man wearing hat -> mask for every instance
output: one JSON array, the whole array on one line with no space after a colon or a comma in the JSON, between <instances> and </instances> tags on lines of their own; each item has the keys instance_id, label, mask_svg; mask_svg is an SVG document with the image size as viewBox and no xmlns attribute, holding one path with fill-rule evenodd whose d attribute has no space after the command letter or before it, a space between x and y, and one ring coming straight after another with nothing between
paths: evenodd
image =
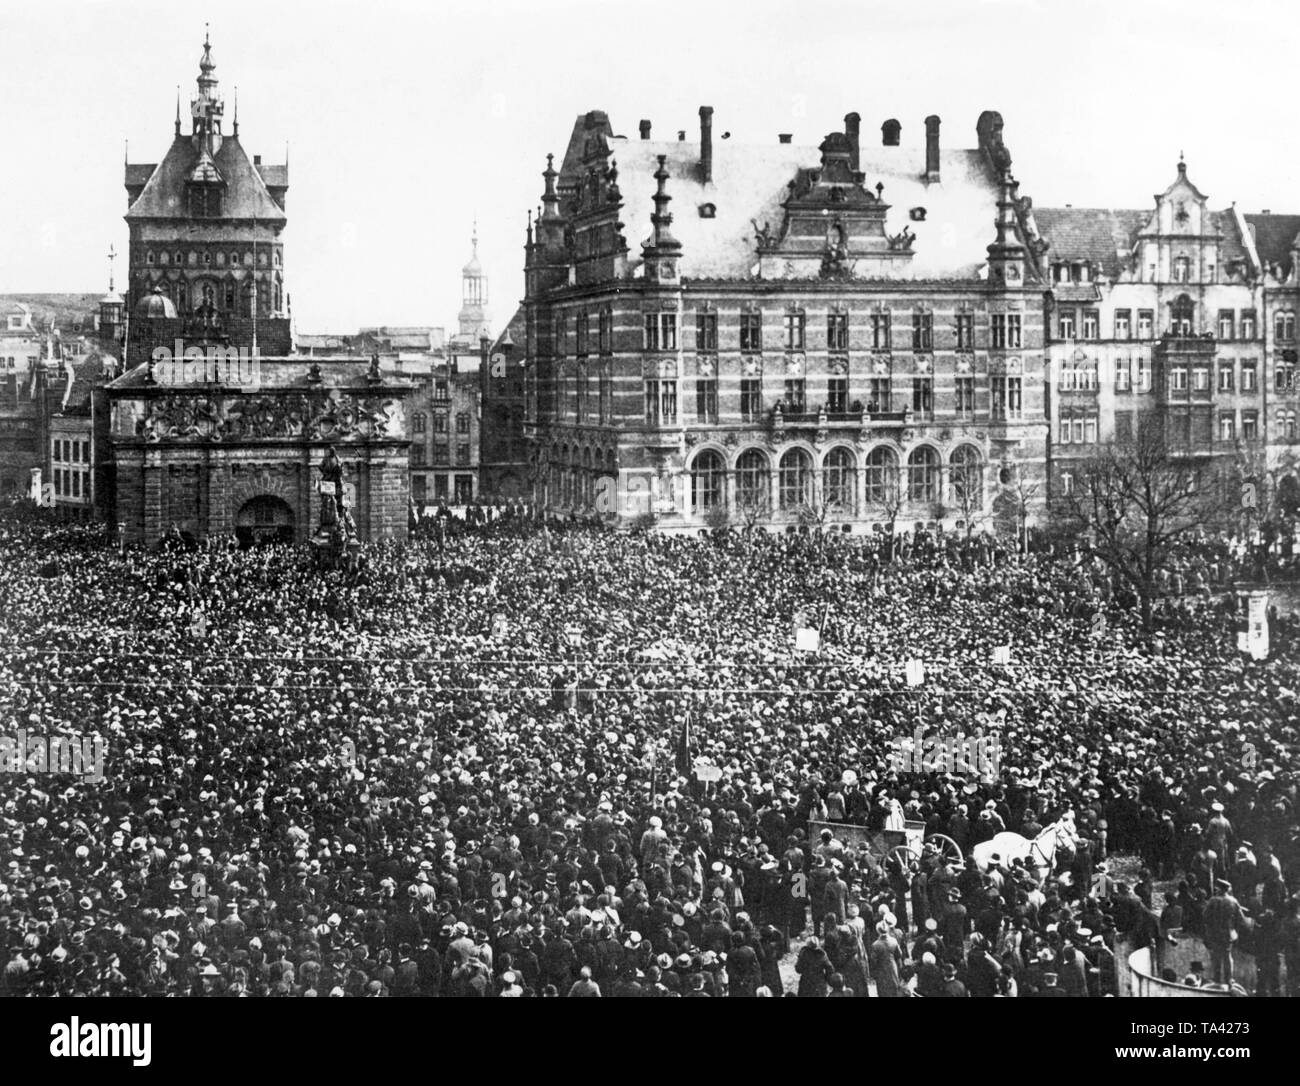
<instances>
[{"instance_id":1,"label":"man wearing hat","mask_svg":"<svg viewBox=\"0 0 1300 1086\"><path fill-rule=\"evenodd\" d=\"M956 965L949 960L943 964L943 985L938 995L949 998L964 998L969 997L970 993L964 983L959 979Z\"/></svg>"},{"instance_id":2,"label":"man wearing hat","mask_svg":"<svg viewBox=\"0 0 1300 1086\"><path fill-rule=\"evenodd\" d=\"M1206 904L1203 912L1204 940L1210 953L1212 974L1215 983L1231 984L1234 978L1232 948L1238 937L1238 932L1247 924L1242 908L1231 892L1231 883L1222 877L1214 882L1215 894Z\"/></svg>"},{"instance_id":3,"label":"man wearing hat","mask_svg":"<svg viewBox=\"0 0 1300 1086\"><path fill-rule=\"evenodd\" d=\"M1208 848L1213 850L1218 860L1214 870L1215 876L1226 875L1230 861L1229 843L1233 835L1232 825L1226 817L1224 804L1217 801L1211 804L1212 817L1208 821L1205 832L1205 841Z\"/></svg>"}]
</instances>

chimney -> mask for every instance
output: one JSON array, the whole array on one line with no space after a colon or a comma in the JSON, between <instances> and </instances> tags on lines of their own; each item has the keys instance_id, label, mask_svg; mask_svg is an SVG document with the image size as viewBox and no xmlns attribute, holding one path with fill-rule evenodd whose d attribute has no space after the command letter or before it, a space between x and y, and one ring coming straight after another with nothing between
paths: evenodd
<instances>
[{"instance_id":1,"label":"chimney","mask_svg":"<svg viewBox=\"0 0 1300 1086\"><path fill-rule=\"evenodd\" d=\"M882 124L882 146L898 146L900 141L901 123L895 119L889 119Z\"/></svg>"},{"instance_id":2,"label":"chimney","mask_svg":"<svg viewBox=\"0 0 1300 1086\"><path fill-rule=\"evenodd\" d=\"M259 167L262 163L261 154L254 154L254 165Z\"/></svg>"},{"instance_id":3,"label":"chimney","mask_svg":"<svg viewBox=\"0 0 1300 1086\"><path fill-rule=\"evenodd\" d=\"M678 130L677 137L679 142L684 142L686 138L686 130Z\"/></svg>"},{"instance_id":4,"label":"chimney","mask_svg":"<svg viewBox=\"0 0 1300 1086\"><path fill-rule=\"evenodd\" d=\"M845 131L851 144L852 150L850 162L850 169L855 172L859 172L860 150L860 115L856 112L850 112L845 117Z\"/></svg>"},{"instance_id":5,"label":"chimney","mask_svg":"<svg viewBox=\"0 0 1300 1086\"><path fill-rule=\"evenodd\" d=\"M792 133L779 133L778 138L780 144L790 144L792 141Z\"/></svg>"},{"instance_id":6,"label":"chimney","mask_svg":"<svg viewBox=\"0 0 1300 1086\"><path fill-rule=\"evenodd\" d=\"M649 140L651 136L651 121L647 119L643 119L639 122L640 136L641 140Z\"/></svg>"},{"instance_id":7,"label":"chimney","mask_svg":"<svg viewBox=\"0 0 1300 1086\"><path fill-rule=\"evenodd\" d=\"M925 178L927 182L938 182L940 178L940 152L939 145L940 119L937 115L930 115L925 119L926 135L926 173Z\"/></svg>"},{"instance_id":8,"label":"chimney","mask_svg":"<svg viewBox=\"0 0 1300 1086\"><path fill-rule=\"evenodd\" d=\"M699 110L700 124L700 172L702 184L712 184L712 122L713 106L700 106Z\"/></svg>"}]
</instances>

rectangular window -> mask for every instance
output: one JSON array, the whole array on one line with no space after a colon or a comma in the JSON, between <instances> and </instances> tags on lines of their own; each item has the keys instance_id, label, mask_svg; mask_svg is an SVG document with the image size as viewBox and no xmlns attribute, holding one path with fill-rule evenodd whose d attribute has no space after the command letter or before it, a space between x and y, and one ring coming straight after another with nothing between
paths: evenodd
<instances>
[{"instance_id":1,"label":"rectangular window","mask_svg":"<svg viewBox=\"0 0 1300 1086\"><path fill-rule=\"evenodd\" d=\"M658 380L651 379L644 382L644 410L647 423L651 425L659 425L660 415L660 384Z\"/></svg>"},{"instance_id":2,"label":"rectangular window","mask_svg":"<svg viewBox=\"0 0 1300 1086\"><path fill-rule=\"evenodd\" d=\"M585 311L577 314L575 321L575 352L577 356L585 356L588 352L589 316Z\"/></svg>"},{"instance_id":3,"label":"rectangular window","mask_svg":"<svg viewBox=\"0 0 1300 1086\"><path fill-rule=\"evenodd\" d=\"M1169 377L1169 388L1174 391L1185 391L1188 386L1188 372L1185 366L1180 365L1171 367Z\"/></svg>"},{"instance_id":4,"label":"rectangular window","mask_svg":"<svg viewBox=\"0 0 1300 1086\"><path fill-rule=\"evenodd\" d=\"M660 415L663 425L675 425L677 421L677 386L675 380L665 380L661 382Z\"/></svg>"},{"instance_id":5,"label":"rectangular window","mask_svg":"<svg viewBox=\"0 0 1300 1086\"><path fill-rule=\"evenodd\" d=\"M1074 443L1084 443L1085 434L1084 425L1084 419L1080 417L1073 418L1073 427Z\"/></svg>"},{"instance_id":6,"label":"rectangular window","mask_svg":"<svg viewBox=\"0 0 1300 1086\"><path fill-rule=\"evenodd\" d=\"M673 313L645 314L645 349L670 351L677 349L677 315Z\"/></svg>"},{"instance_id":7,"label":"rectangular window","mask_svg":"<svg viewBox=\"0 0 1300 1086\"><path fill-rule=\"evenodd\" d=\"M805 342L805 314L801 313L787 313L784 318L784 324L785 346L786 350L803 350Z\"/></svg>"},{"instance_id":8,"label":"rectangular window","mask_svg":"<svg viewBox=\"0 0 1300 1086\"><path fill-rule=\"evenodd\" d=\"M1256 312L1252 309L1242 311L1239 330L1241 340L1255 340L1257 335L1256 328Z\"/></svg>"},{"instance_id":9,"label":"rectangular window","mask_svg":"<svg viewBox=\"0 0 1300 1086\"><path fill-rule=\"evenodd\" d=\"M740 349L744 352L758 352L762 350L762 314L758 312L742 312L740 319Z\"/></svg>"},{"instance_id":10,"label":"rectangular window","mask_svg":"<svg viewBox=\"0 0 1300 1086\"><path fill-rule=\"evenodd\" d=\"M62 470L56 470L53 472L54 478L55 496L63 496L62 477Z\"/></svg>"},{"instance_id":11,"label":"rectangular window","mask_svg":"<svg viewBox=\"0 0 1300 1086\"><path fill-rule=\"evenodd\" d=\"M1235 315L1233 310L1220 310L1218 314L1218 339L1225 341L1229 341L1233 340L1235 331Z\"/></svg>"},{"instance_id":12,"label":"rectangular window","mask_svg":"<svg viewBox=\"0 0 1300 1086\"><path fill-rule=\"evenodd\" d=\"M599 378L599 392L600 402L599 406L600 420L602 424L609 423L611 416L612 394L612 378L607 368L602 368Z\"/></svg>"},{"instance_id":13,"label":"rectangular window","mask_svg":"<svg viewBox=\"0 0 1300 1086\"><path fill-rule=\"evenodd\" d=\"M1114 339L1119 340L1127 340L1131 338L1131 309L1116 309L1114 317Z\"/></svg>"},{"instance_id":14,"label":"rectangular window","mask_svg":"<svg viewBox=\"0 0 1300 1086\"><path fill-rule=\"evenodd\" d=\"M827 396L827 409L830 414L842 414L848 412L848 379L844 377L832 377L828 379Z\"/></svg>"},{"instance_id":15,"label":"rectangular window","mask_svg":"<svg viewBox=\"0 0 1300 1086\"><path fill-rule=\"evenodd\" d=\"M613 317L611 309L603 309L599 315L599 349L602 354L606 354L612 352L612 329ZM715 337L716 335L716 317L715 319Z\"/></svg>"},{"instance_id":16,"label":"rectangular window","mask_svg":"<svg viewBox=\"0 0 1300 1086\"><path fill-rule=\"evenodd\" d=\"M762 378L742 378L740 384L741 414L744 421L754 421L759 419L763 411Z\"/></svg>"},{"instance_id":17,"label":"rectangular window","mask_svg":"<svg viewBox=\"0 0 1300 1086\"><path fill-rule=\"evenodd\" d=\"M804 413L806 403L806 380L801 379L787 379L784 383L784 410L791 413Z\"/></svg>"},{"instance_id":18,"label":"rectangular window","mask_svg":"<svg viewBox=\"0 0 1300 1086\"><path fill-rule=\"evenodd\" d=\"M1098 439L1098 419L1095 417L1089 417L1084 419L1084 443L1095 444Z\"/></svg>"},{"instance_id":19,"label":"rectangular window","mask_svg":"<svg viewBox=\"0 0 1300 1086\"><path fill-rule=\"evenodd\" d=\"M1275 316L1275 338L1278 342L1287 343L1295 342L1295 314L1290 311L1280 311Z\"/></svg>"},{"instance_id":20,"label":"rectangular window","mask_svg":"<svg viewBox=\"0 0 1300 1086\"><path fill-rule=\"evenodd\" d=\"M848 349L848 314L833 313L828 315L827 324L827 350L832 351L844 351Z\"/></svg>"},{"instance_id":21,"label":"rectangular window","mask_svg":"<svg viewBox=\"0 0 1300 1086\"><path fill-rule=\"evenodd\" d=\"M448 381L444 379L435 380L435 400L446 401L449 397Z\"/></svg>"},{"instance_id":22,"label":"rectangular window","mask_svg":"<svg viewBox=\"0 0 1300 1086\"><path fill-rule=\"evenodd\" d=\"M564 313L555 313L553 320L553 348L555 356L562 358L567 354L567 320Z\"/></svg>"},{"instance_id":23,"label":"rectangular window","mask_svg":"<svg viewBox=\"0 0 1300 1086\"><path fill-rule=\"evenodd\" d=\"M1235 420L1232 414L1222 414L1219 418L1219 440L1231 442L1235 440Z\"/></svg>"},{"instance_id":24,"label":"rectangular window","mask_svg":"<svg viewBox=\"0 0 1300 1086\"><path fill-rule=\"evenodd\" d=\"M1256 362L1252 360L1250 361L1243 361L1241 365L1241 378L1240 391L1245 392L1253 392L1257 391L1257 369Z\"/></svg>"},{"instance_id":25,"label":"rectangular window","mask_svg":"<svg viewBox=\"0 0 1300 1086\"><path fill-rule=\"evenodd\" d=\"M718 348L717 333L717 313L707 312L709 313L698 313L696 317L696 349L701 352L716 352Z\"/></svg>"},{"instance_id":26,"label":"rectangular window","mask_svg":"<svg viewBox=\"0 0 1300 1086\"><path fill-rule=\"evenodd\" d=\"M1245 441L1253 441L1257 439L1258 435L1258 414L1254 411L1242 411L1242 439Z\"/></svg>"},{"instance_id":27,"label":"rectangular window","mask_svg":"<svg viewBox=\"0 0 1300 1086\"><path fill-rule=\"evenodd\" d=\"M444 464L448 463L450 459L449 450L449 444L445 442L435 442L433 446L433 462L436 464Z\"/></svg>"},{"instance_id":28,"label":"rectangular window","mask_svg":"<svg viewBox=\"0 0 1300 1086\"><path fill-rule=\"evenodd\" d=\"M456 464L462 466L470 464L470 443L458 443L456 451Z\"/></svg>"},{"instance_id":29,"label":"rectangular window","mask_svg":"<svg viewBox=\"0 0 1300 1086\"><path fill-rule=\"evenodd\" d=\"M1126 357L1115 359L1115 391L1128 391L1131 386L1131 360Z\"/></svg>"},{"instance_id":30,"label":"rectangular window","mask_svg":"<svg viewBox=\"0 0 1300 1086\"><path fill-rule=\"evenodd\" d=\"M466 413L462 412L457 414L456 419L456 432L459 434L468 434L470 431L470 416Z\"/></svg>"},{"instance_id":31,"label":"rectangular window","mask_svg":"<svg viewBox=\"0 0 1300 1086\"><path fill-rule=\"evenodd\" d=\"M921 419L932 419L933 412L932 408L933 380L929 377L915 377L912 383L912 408L917 417Z\"/></svg>"},{"instance_id":32,"label":"rectangular window","mask_svg":"<svg viewBox=\"0 0 1300 1086\"><path fill-rule=\"evenodd\" d=\"M1143 357L1139 357L1137 364L1137 391L1145 393L1151 391L1151 373L1149 363L1147 359Z\"/></svg>"},{"instance_id":33,"label":"rectangular window","mask_svg":"<svg viewBox=\"0 0 1300 1086\"><path fill-rule=\"evenodd\" d=\"M891 381L888 377L878 378L870 380L870 397L867 410L874 413L887 413L891 411Z\"/></svg>"},{"instance_id":34,"label":"rectangular window","mask_svg":"<svg viewBox=\"0 0 1300 1086\"><path fill-rule=\"evenodd\" d=\"M1142 309L1138 311L1138 338L1141 340L1148 340L1153 338L1154 320L1154 310Z\"/></svg>"},{"instance_id":35,"label":"rectangular window","mask_svg":"<svg viewBox=\"0 0 1300 1086\"><path fill-rule=\"evenodd\" d=\"M1058 314L1058 338L1062 340L1070 340L1076 337L1076 311L1072 308L1062 308Z\"/></svg>"},{"instance_id":36,"label":"rectangular window","mask_svg":"<svg viewBox=\"0 0 1300 1086\"><path fill-rule=\"evenodd\" d=\"M446 476L442 475L438 475L434 477L434 497L435 501L441 504L446 502L448 497L448 480Z\"/></svg>"},{"instance_id":37,"label":"rectangular window","mask_svg":"<svg viewBox=\"0 0 1300 1086\"><path fill-rule=\"evenodd\" d=\"M1234 388L1234 361L1226 359L1221 361L1218 366L1218 383L1217 387L1220 392L1231 392Z\"/></svg>"},{"instance_id":38,"label":"rectangular window","mask_svg":"<svg viewBox=\"0 0 1300 1086\"><path fill-rule=\"evenodd\" d=\"M1085 309L1083 313L1082 328L1082 340L1097 340L1099 336L1099 312L1095 309Z\"/></svg>"},{"instance_id":39,"label":"rectangular window","mask_svg":"<svg viewBox=\"0 0 1300 1086\"><path fill-rule=\"evenodd\" d=\"M1193 368L1192 377L1193 382L1192 387L1194 391L1203 392L1209 392L1211 381L1210 369L1208 365L1198 365Z\"/></svg>"},{"instance_id":40,"label":"rectangular window","mask_svg":"<svg viewBox=\"0 0 1300 1086\"><path fill-rule=\"evenodd\" d=\"M1017 349L1021 347L1022 341L1022 317L1018 314L994 314L991 318L992 344L993 348L1004 348Z\"/></svg>"},{"instance_id":41,"label":"rectangular window","mask_svg":"<svg viewBox=\"0 0 1300 1086\"><path fill-rule=\"evenodd\" d=\"M412 446L412 462L414 466L421 467L425 465L427 449L421 444Z\"/></svg>"},{"instance_id":42,"label":"rectangular window","mask_svg":"<svg viewBox=\"0 0 1300 1086\"><path fill-rule=\"evenodd\" d=\"M871 315L872 337L872 346L876 349L889 349L891 345L891 315L887 313L876 313Z\"/></svg>"},{"instance_id":43,"label":"rectangular window","mask_svg":"<svg viewBox=\"0 0 1300 1086\"><path fill-rule=\"evenodd\" d=\"M1006 408L1007 418L1018 419L1022 414L1022 378L1018 377L1007 377Z\"/></svg>"},{"instance_id":44,"label":"rectangular window","mask_svg":"<svg viewBox=\"0 0 1300 1086\"><path fill-rule=\"evenodd\" d=\"M913 314L912 347L913 351L930 351L933 347L933 317L932 313L919 312Z\"/></svg>"},{"instance_id":45,"label":"rectangular window","mask_svg":"<svg viewBox=\"0 0 1300 1086\"><path fill-rule=\"evenodd\" d=\"M973 418L975 407L975 380L973 376L958 376L955 380L956 413L961 417Z\"/></svg>"},{"instance_id":46,"label":"rectangular window","mask_svg":"<svg viewBox=\"0 0 1300 1086\"><path fill-rule=\"evenodd\" d=\"M718 383L716 378L698 378L696 384L696 412L697 420L703 423L717 424L718 420Z\"/></svg>"},{"instance_id":47,"label":"rectangular window","mask_svg":"<svg viewBox=\"0 0 1300 1086\"><path fill-rule=\"evenodd\" d=\"M973 333L974 325L972 314L956 314L956 349L974 349L974 337Z\"/></svg>"},{"instance_id":48,"label":"rectangular window","mask_svg":"<svg viewBox=\"0 0 1300 1086\"><path fill-rule=\"evenodd\" d=\"M1059 427L1059 444L1070 444L1072 431L1071 420L1069 417L1061 417Z\"/></svg>"}]
</instances>

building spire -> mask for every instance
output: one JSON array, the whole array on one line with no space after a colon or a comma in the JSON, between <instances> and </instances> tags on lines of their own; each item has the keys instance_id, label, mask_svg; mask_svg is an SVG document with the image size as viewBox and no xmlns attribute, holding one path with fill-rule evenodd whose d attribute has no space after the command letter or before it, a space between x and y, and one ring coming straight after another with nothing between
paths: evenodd
<instances>
[{"instance_id":1,"label":"building spire","mask_svg":"<svg viewBox=\"0 0 1300 1086\"><path fill-rule=\"evenodd\" d=\"M175 132L176 137L181 135L181 91L179 83L176 87Z\"/></svg>"},{"instance_id":2,"label":"building spire","mask_svg":"<svg viewBox=\"0 0 1300 1086\"><path fill-rule=\"evenodd\" d=\"M238 86L234 85L234 91L233 112L232 135L237 138L239 131L238 110Z\"/></svg>"},{"instance_id":3,"label":"building spire","mask_svg":"<svg viewBox=\"0 0 1300 1086\"><path fill-rule=\"evenodd\" d=\"M652 245L654 249L680 249L680 245L671 233L670 227L673 217L667 209L672 198L666 191L666 183L670 176L666 168L666 155L658 155L657 159L659 168L653 175L657 183L657 189L653 197L655 212L650 216L654 229Z\"/></svg>"}]
</instances>

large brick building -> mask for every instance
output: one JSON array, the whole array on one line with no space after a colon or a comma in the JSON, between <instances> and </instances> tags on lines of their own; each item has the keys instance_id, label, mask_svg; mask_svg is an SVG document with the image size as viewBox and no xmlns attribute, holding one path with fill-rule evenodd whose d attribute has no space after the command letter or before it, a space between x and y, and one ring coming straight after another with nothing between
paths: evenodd
<instances>
[{"instance_id":1,"label":"large brick building","mask_svg":"<svg viewBox=\"0 0 1300 1086\"><path fill-rule=\"evenodd\" d=\"M160 165L127 165L130 282L124 331L127 371L108 385L109 449L114 475L115 518L129 541L153 542L173 528L200 536L234 533L247 542L268 538L309 539L321 517L318 466L332 444L343 462L345 493L361 539L372 540L406 534L409 502L407 399L414 386L406 379L380 370L377 359L287 357L291 349L282 246L287 168L249 160L239 143L237 119L226 135L210 45L205 42L189 134L182 134L179 109L172 143Z\"/></svg>"},{"instance_id":2,"label":"large brick building","mask_svg":"<svg viewBox=\"0 0 1300 1086\"><path fill-rule=\"evenodd\" d=\"M980 523L1014 490L1042 482L1046 442L1041 281L1030 249L1034 246L996 112L980 115L973 149L943 147L938 117L926 118L923 141L903 141L898 121L887 120L874 147L862 139L857 113L816 147L794 145L785 135L764 146L713 138L712 109L701 107L699 140L653 141L646 121L637 140L618 135L603 111L578 117L558 171L548 159L542 210L527 238L524 347L526 427L533 449L535 501L551 511L594 511L626 524L651 513L664 529L730 521L838 523L852 527L880 521Z\"/></svg>"}]
</instances>

